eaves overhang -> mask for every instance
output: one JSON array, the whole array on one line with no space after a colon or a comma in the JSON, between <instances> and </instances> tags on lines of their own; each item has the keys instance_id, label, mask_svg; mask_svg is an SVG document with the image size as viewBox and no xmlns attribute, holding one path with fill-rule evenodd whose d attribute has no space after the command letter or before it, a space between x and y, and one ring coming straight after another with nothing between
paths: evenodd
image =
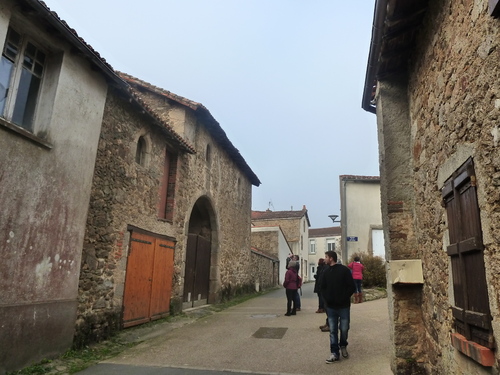
<instances>
[{"instance_id":1,"label":"eaves overhang","mask_svg":"<svg viewBox=\"0 0 500 375\"><path fill-rule=\"evenodd\" d=\"M378 81L406 71L413 52L416 38L419 31L428 6L428 0L376 0L375 5L371 39L362 100L362 108L371 113L376 113L375 93Z\"/></svg>"}]
</instances>

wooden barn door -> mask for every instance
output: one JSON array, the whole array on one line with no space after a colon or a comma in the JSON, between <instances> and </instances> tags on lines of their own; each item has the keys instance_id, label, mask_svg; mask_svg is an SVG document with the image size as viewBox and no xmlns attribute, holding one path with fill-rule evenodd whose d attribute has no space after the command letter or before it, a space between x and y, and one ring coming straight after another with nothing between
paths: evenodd
<instances>
[{"instance_id":1,"label":"wooden barn door","mask_svg":"<svg viewBox=\"0 0 500 375\"><path fill-rule=\"evenodd\" d=\"M174 242L164 238L159 238L151 235L133 231L131 235L130 247L127 264L123 305L123 326L127 327L144 323L168 315L169 311L172 283L174 252Z\"/></svg>"},{"instance_id":2,"label":"wooden barn door","mask_svg":"<svg viewBox=\"0 0 500 375\"><path fill-rule=\"evenodd\" d=\"M211 247L211 242L202 236L195 234L188 234L186 254L184 297L183 299L185 307L196 306L207 304L208 300Z\"/></svg>"}]
</instances>

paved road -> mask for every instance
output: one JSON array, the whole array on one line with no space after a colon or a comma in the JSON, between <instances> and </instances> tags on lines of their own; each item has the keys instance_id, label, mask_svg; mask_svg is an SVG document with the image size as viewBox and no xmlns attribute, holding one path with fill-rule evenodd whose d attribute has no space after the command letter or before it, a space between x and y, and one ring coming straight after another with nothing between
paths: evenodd
<instances>
[{"instance_id":1,"label":"paved road","mask_svg":"<svg viewBox=\"0 0 500 375\"><path fill-rule=\"evenodd\" d=\"M163 333L127 350L118 356L78 373L82 375L136 375L218 375L235 373L242 374L336 374L377 375L392 374L389 363L389 333L387 299L382 299L351 306L351 329L349 333L349 358L327 365L325 361L329 354L329 334L319 331L319 325L324 324L325 314L316 314L317 298L313 291L313 283L303 285L302 310L295 316L287 317L283 315L286 309L285 291L281 289L248 301L223 311L202 318L190 324Z\"/></svg>"}]
</instances>

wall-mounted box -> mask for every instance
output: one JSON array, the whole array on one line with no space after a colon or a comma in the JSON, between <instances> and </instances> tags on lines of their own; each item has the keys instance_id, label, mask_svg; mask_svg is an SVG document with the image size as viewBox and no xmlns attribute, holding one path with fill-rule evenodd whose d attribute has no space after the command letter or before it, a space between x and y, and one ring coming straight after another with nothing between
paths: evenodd
<instances>
[{"instance_id":1,"label":"wall-mounted box","mask_svg":"<svg viewBox=\"0 0 500 375\"><path fill-rule=\"evenodd\" d=\"M410 260L394 260L387 262L387 272L390 284L423 284L423 280L422 263L420 259L414 259Z\"/></svg>"}]
</instances>

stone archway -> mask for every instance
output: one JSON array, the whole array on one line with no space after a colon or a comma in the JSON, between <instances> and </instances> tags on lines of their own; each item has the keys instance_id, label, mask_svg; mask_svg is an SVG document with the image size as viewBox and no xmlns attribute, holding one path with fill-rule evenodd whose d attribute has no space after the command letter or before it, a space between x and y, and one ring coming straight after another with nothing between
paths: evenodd
<instances>
[{"instance_id":1,"label":"stone archway","mask_svg":"<svg viewBox=\"0 0 500 375\"><path fill-rule=\"evenodd\" d=\"M183 309L202 305L214 302L214 296L213 291L217 289L215 285L216 279L213 275L216 275L217 263L217 234L214 211L210 200L206 197L201 197L195 203L192 210L189 221L188 233L186 241L186 252L184 274Z\"/></svg>"}]
</instances>

